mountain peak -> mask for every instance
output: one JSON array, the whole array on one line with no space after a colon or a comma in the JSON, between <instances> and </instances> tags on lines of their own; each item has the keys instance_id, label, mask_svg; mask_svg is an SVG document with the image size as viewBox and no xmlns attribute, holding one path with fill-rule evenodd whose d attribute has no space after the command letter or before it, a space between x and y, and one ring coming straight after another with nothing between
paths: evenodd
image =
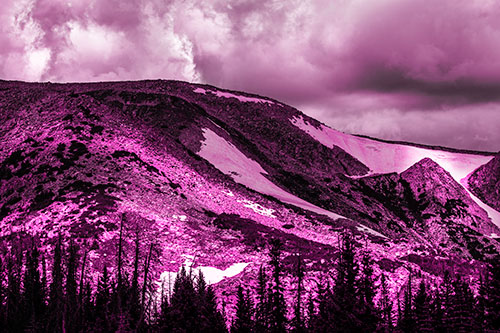
<instances>
[{"instance_id":1,"label":"mountain peak","mask_svg":"<svg viewBox=\"0 0 500 333\"><path fill-rule=\"evenodd\" d=\"M422 176L430 179L434 179L438 181L444 181L449 182L453 181L453 178L449 172L447 171L440 165L432 159L427 157L420 160L416 163L408 168L407 170L403 171L401 175L404 177L412 178L414 176L420 177Z\"/></svg>"}]
</instances>

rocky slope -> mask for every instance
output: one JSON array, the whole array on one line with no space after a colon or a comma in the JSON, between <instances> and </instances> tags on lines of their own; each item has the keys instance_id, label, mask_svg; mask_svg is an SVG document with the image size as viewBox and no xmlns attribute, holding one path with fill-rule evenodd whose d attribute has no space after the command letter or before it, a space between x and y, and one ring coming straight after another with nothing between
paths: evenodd
<instances>
[{"instance_id":1,"label":"rocky slope","mask_svg":"<svg viewBox=\"0 0 500 333\"><path fill-rule=\"evenodd\" d=\"M490 206L499 211L500 211L500 153L496 157L486 164L477 169L474 173L472 173L468 179L468 184L471 191L479 198Z\"/></svg>"},{"instance_id":2,"label":"rocky slope","mask_svg":"<svg viewBox=\"0 0 500 333\"><path fill-rule=\"evenodd\" d=\"M140 230L141 254L152 246L155 251L155 280L165 279L186 263L205 271L210 282L217 282L218 291L234 287L238 278L251 282L257 267L268 259L264 250L270 236L284 241L287 259L298 252L304 256L311 275L319 274L336 258L339 232L348 228L377 262L376 271L387 271L391 288L395 293L411 267L427 276L438 276L446 267L463 265L463 274L477 274L478 264L473 259L483 260L499 252L500 244L492 235L500 235L494 209L488 210L461 185L460 180L482 165L469 180L480 179L490 183L489 173L492 155L445 151L376 141L336 132L293 108L271 99L239 92L231 92L210 86L173 81L141 81L85 84L33 84L18 82L0 82L0 250L7 251L13 238L34 235L42 240L45 251L51 252L59 234L70 236L78 241L81 251L88 251L94 281L103 264L113 266L120 222L125 224L125 251L132 253L135 234ZM477 195L495 208L487 196Z\"/></svg>"}]
</instances>

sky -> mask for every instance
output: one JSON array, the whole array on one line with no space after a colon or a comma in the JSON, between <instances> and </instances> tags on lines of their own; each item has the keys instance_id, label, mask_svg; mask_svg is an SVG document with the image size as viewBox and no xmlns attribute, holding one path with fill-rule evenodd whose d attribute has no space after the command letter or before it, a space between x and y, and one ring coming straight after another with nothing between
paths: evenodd
<instances>
[{"instance_id":1,"label":"sky","mask_svg":"<svg viewBox=\"0 0 500 333\"><path fill-rule=\"evenodd\" d=\"M290 0L284 1L262 0L249 1L197 0L2 0L0 11L0 79L51 82L157 79L176 79L250 92L271 97L292 105L332 127L343 131L388 139L479 150L500 151L500 5L496 0Z\"/></svg>"}]
</instances>

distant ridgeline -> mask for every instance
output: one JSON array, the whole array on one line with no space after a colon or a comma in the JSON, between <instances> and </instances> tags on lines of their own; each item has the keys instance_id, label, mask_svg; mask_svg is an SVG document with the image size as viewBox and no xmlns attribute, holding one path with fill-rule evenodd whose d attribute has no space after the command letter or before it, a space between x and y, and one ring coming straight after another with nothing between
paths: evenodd
<instances>
[{"instance_id":1,"label":"distant ridgeline","mask_svg":"<svg viewBox=\"0 0 500 333\"><path fill-rule=\"evenodd\" d=\"M316 280L316 285L306 289L304 281L308 279L301 256L294 256L293 295L286 303L284 284L282 245L278 239L270 239L268 246L268 263L259 268L257 288L253 289L240 285L236 294L223 297L236 297L236 311L229 319L225 310L225 298L218 300L212 287L206 283L202 273L196 274L182 266L172 286L157 288L150 274L154 249L151 244L143 265L139 265L141 254L137 239L131 277L127 273L122 261L122 237L116 247L117 269L111 274L105 265L95 286L88 275L87 252L81 253L73 241L69 239L69 246L64 248L61 237L55 245L53 260L48 262L38 249L39 242L35 239L25 244L19 239L11 239L11 251L2 255L3 260L0 267L0 332L32 331L37 332L304 332L465 332L500 331L500 260L491 262L478 281L465 281L446 272L440 284L422 279L416 284L412 273L401 288L403 294L392 297L387 285L386 275L374 275L373 261L362 249L358 248L350 233L342 233L339 259L330 264L329 273ZM478 292L475 296L470 284L479 284Z\"/></svg>"}]
</instances>

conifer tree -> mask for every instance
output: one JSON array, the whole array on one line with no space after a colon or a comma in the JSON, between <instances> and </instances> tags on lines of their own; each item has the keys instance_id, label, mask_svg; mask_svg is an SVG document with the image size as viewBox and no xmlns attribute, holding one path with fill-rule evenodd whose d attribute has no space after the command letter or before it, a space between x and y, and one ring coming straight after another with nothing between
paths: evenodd
<instances>
[{"instance_id":1,"label":"conifer tree","mask_svg":"<svg viewBox=\"0 0 500 333\"><path fill-rule=\"evenodd\" d=\"M140 296L138 277L139 279L139 267L140 245L139 228L136 228L135 241L135 251L133 272L130 290L129 307L129 311L132 329L140 327L139 321L141 313L139 294Z\"/></svg>"},{"instance_id":2,"label":"conifer tree","mask_svg":"<svg viewBox=\"0 0 500 333\"><path fill-rule=\"evenodd\" d=\"M145 313L146 303L146 294L149 278L149 272L152 256L153 249L154 247L154 243L151 243L149 249L147 257L144 263L144 273L142 290L141 295L141 311L142 309L141 317L140 321L143 320Z\"/></svg>"},{"instance_id":3,"label":"conifer tree","mask_svg":"<svg viewBox=\"0 0 500 333\"><path fill-rule=\"evenodd\" d=\"M340 325L338 325L338 316L341 312L341 308L337 304L329 284L325 286L318 286L318 293L317 297L318 303L318 311L314 316L310 318L309 330L313 332L335 332L340 329Z\"/></svg>"},{"instance_id":4,"label":"conifer tree","mask_svg":"<svg viewBox=\"0 0 500 333\"><path fill-rule=\"evenodd\" d=\"M335 282L334 291L335 297L340 306L347 310L352 312L354 305L357 304L356 299L356 279L358 275L358 266L355 259L355 247L354 240L351 234L346 233L342 235L341 244L341 249L338 267L337 277Z\"/></svg>"},{"instance_id":5,"label":"conifer tree","mask_svg":"<svg viewBox=\"0 0 500 333\"><path fill-rule=\"evenodd\" d=\"M92 296L92 288L90 282L86 282L84 289L79 292L83 295L81 304L82 308L82 331L86 332L91 330L92 325L95 321L95 308Z\"/></svg>"},{"instance_id":6,"label":"conifer tree","mask_svg":"<svg viewBox=\"0 0 500 333\"><path fill-rule=\"evenodd\" d=\"M474 321L476 326L479 331L484 331L485 329L486 318L485 314L486 308L486 295L487 291L486 286L483 275L480 275L479 282L479 288L475 303L475 316Z\"/></svg>"},{"instance_id":7,"label":"conifer tree","mask_svg":"<svg viewBox=\"0 0 500 333\"><path fill-rule=\"evenodd\" d=\"M301 256L297 254L297 265L295 274L297 278L297 283L296 298L294 306L294 316L292 322L292 331L300 333L305 331L305 324L304 319L302 313L302 304L303 282L304 274L302 260Z\"/></svg>"},{"instance_id":8,"label":"conifer tree","mask_svg":"<svg viewBox=\"0 0 500 333\"><path fill-rule=\"evenodd\" d=\"M355 258L355 252L356 245L352 234L345 232L342 236L340 246L340 253L337 274L333 291L329 293L332 304L330 308L335 311L329 316L333 317L333 325L336 331L356 331L363 330L363 324L358 311L355 307L359 302L358 283L357 279L359 275L359 267Z\"/></svg>"},{"instance_id":9,"label":"conifer tree","mask_svg":"<svg viewBox=\"0 0 500 333\"><path fill-rule=\"evenodd\" d=\"M77 310L78 308L77 320L76 325L80 327L84 325L85 313L85 292L86 294L84 282L85 282L86 265L87 259L87 250L85 250L84 253L83 260L81 265L80 274L80 278L78 292L78 299Z\"/></svg>"},{"instance_id":10,"label":"conifer tree","mask_svg":"<svg viewBox=\"0 0 500 333\"><path fill-rule=\"evenodd\" d=\"M258 276L257 296L257 300L255 312L255 316L256 332L267 332L269 329L269 313L270 309L269 305L268 288L268 282L266 273L265 268L261 265L259 269Z\"/></svg>"},{"instance_id":11,"label":"conifer tree","mask_svg":"<svg viewBox=\"0 0 500 333\"><path fill-rule=\"evenodd\" d=\"M433 296L432 302L431 305L431 313L433 326L435 331L438 332L445 332L445 327L443 321L444 316L444 312L442 302L442 295L439 289L437 289Z\"/></svg>"},{"instance_id":12,"label":"conifer tree","mask_svg":"<svg viewBox=\"0 0 500 333\"><path fill-rule=\"evenodd\" d=\"M385 274L381 274L381 278L380 289L381 287L380 304L381 320L379 324L379 327L378 331L387 332L391 331L393 325L392 310L392 306L393 304L390 298L386 279Z\"/></svg>"},{"instance_id":13,"label":"conifer tree","mask_svg":"<svg viewBox=\"0 0 500 333\"><path fill-rule=\"evenodd\" d=\"M270 243L271 246L270 251L270 264L273 269L272 282L269 295L270 297L270 321L269 319L270 327L270 332L277 333L286 332L286 306L283 293L283 287L281 281L282 270L281 257L281 242L277 239L272 239Z\"/></svg>"},{"instance_id":14,"label":"conifer tree","mask_svg":"<svg viewBox=\"0 0 500 333\"><path fill-rule=\"evenodd\" d=\"M485 279L485 289L484 296L486 324L486 328L492 330L500 330L500 260L499 256L491 259L487 267L487 273Z\"/></svg>"},{"instance_id":15,"label":"conifer tree","mask_svg":"<svg viewBox=\"0 0 500 333\"><path fill-rule=\"evenodd\" d=\"M124 300L124 296L123 275L123 271L122 273L123 267L123 229L125 217L123 213L120 222L120 226L118 246L117 253L117 286L118 306L121 311L121 305Z\"/></svg>"},{"instance_id":16,"label":"conifer tree","mask_svg":"<svg viewBox=\"0 0 500 333\"><path fill-rule=\"evenodd\" d=\"M32 239L32 244L31 249L26 252L26 259L25 272L23 282L23 294L24 308L23 315L29 323L28 327L33 329L36 328L41 320L45 310L45 305L44 292L39 269L39 253L34 239Z\"/></svg>"},{"instance_id":17,"label":"conifer tree","mask_svg":"<svg viewBox=\"0 0 500 333\"><path fill-rule=\"evenodd\" d=\"M201 270L198 272L198 276L196 280L196 285L195 287L198 294L198 298L201 300L203 300L205 298L208 286L204 277L204 275L202 271Z\"/></svg>"},{"instance_id":18,"label":"conifer tree","mask_svg":"<svg viewBox=\"0 0 500 333\"><path fill-rule=\"evenodd\" d=\"M167 331L179 331L192 332L197 331L198 327L200 314L197 302L197 292L194 285L193 279L191 274L187 274L183 265L176 277L172 294L169 305L165 307L167 312L162 315L162 321L163 329Z\"/></svg>"},{"instance_id":19,"label":"conifer tree","mask_svg":"<svg viewBox=\"0 0 500 333\"><path fill-rule=\"evenodd\" d=\"M410 268L408 280L405 290L404 295L404 306L400 315L398 325L399 329L405 332L414 332L416 324L415 322L415 318L413 306L413 294L412 287L413 281L412 276L413 278L413 273Z\"/></svg>"},{"instance_id":20,"label":"conifer tree","mask_svg":"<svg viewBox=\"0 0 500 333\"><path fill-rule=\"evenodd\" d=\"M474 321L474 300L472 292L467 283L460 279L455 279L452 284L454 290L451 303L448 307L448 315L450 327L447 328L455 332L472 332Z\"/></svg>"},{"instance_id":21,"label":"conifer tree","mask_svg":"<svg viewBox=\"0 0 500 333\"><path fill-rule=\"evenodd\" d=\"M440 300L442 305L443 311L442 329L445 331L450 331L453 327L452 317L451 310L454 301L453 296L454 291L450 274L448 271L445 271L442 282L440 286L440 295L441 299Z\"/></svg>"},{"instance_id":22,"label":"conifer tree","mask_svg":"<svg viewBox=\"0 0 500 333\"><path fill-rule=\"evenodd\" d=\"M379 313L375 306L374 299L376 294L374 272L373 267L373 263L369 256L365 253L362 258L362 269L359 284L358 298L359 298L357 311L362 322L365 331L375 331L380 321Z\"/></svg>"},{"instance_id":23,"label":"conifer tree","mask_svg":"<svg viewBox=\"0 0 500 333\"><path fill-rule=\"evenodd\" d=\"M21 293L21 271L23 254L21 249L17 248L15 252L8 257L7 272L7 279L8 284L6 292L6 332L22 331L24 327L24 321L22 317L22 310L20 306L23 300Z\"/></svg>"},{"instance_id":24,"label":"conifer tree","mask_svg":"<svg viewBox=\"0 0 500 333\"><path fill-rule=\"evenodd\" d=\"M215 293L212 287L208 286L200 302L200 321L199 326L203 332L212 333L223 333L227 331L227 329L224 318L220 311L218 311L217 306L217 301Z\"/></svg>"},{"instance_id":25,"label":"conifer tree","mask_svg":"<svg viewBox=\"0 0 500 333\"><path fill-rule=\"evenodd\" d=\"M109 328L111 326L109 320L109 304L111 296L110 292L109 281L107 266L105 265L103 269L103 273L98 282L96 294L95 299L96 326L100 326L104 328Z\"/></svg>"},{"instance_id":26,"label":"conifer tree","mask_svg":"<svg viewBox=\"0 0 500 333\"><path fill-rule=\"evenodd\" d=\"M307 314L306 323L305 325L306 331L312 331L313 328L313 324L316 313L315 312L315 302L314 297L312 291L310 291L307 306Z\"/></svg>"},{"instance_id":27,"label":"conifer tree","mask_svg":"<svg viewBox=\"0 0 500 333\"><path fill-rule=\"evenodd\" d=\"M431 312L431 300L427 290L425 281L422 279L420 283L419 288L414 300L414 310L416 329L419 332L430 332L434 330L433 322Z\"/></svg>"},{"instance_id":28,"label":"conifer tree","mask_svg":"<svg viewBox=\"0 0 500 333\"><path fill-rule=\"evenodd\" d=\"M63 287L62 252L62 240L60 235L55 246L54 253L54 258L52 268L52 281L50 285L50 293L49 302L50 300L49 312L51 316L49 323L49 331L62 331L63 329L64 296Z\"/></svg>"},{"instance_id":29,"label":"conifer tree","mask_svg":"<svg viewBox=\"0 0 500 333\"><path fill-rule=\"evenodd\" d=\"M44 303L45 307L46 309L47 307L48 296L47 267L46 262L45 255L42 255L41 264L41 288L42 302Z\"/></svg>"},{"instance_id":30,"label":"conifer tree","mask_svg":"<svg viewBox=\"0 0 500 333\"><path fill-rule=\"evenodd\" d=\"M253 305L248 293L244 291L241 285L238 288L237 295L236 314L231 327L231 333L249 333L254 332L253 313Z\"/></svg>"},{"instance_id":31,"label":"conifer tree","mask_svg":"<svg viewBox=\"0 0 500 333\"><path fill-rule=\"evenodd\" d=\"M74 331L77 329L78 325L77 319L78 313L77 305L78 301L77 292L77 282L76 278L78 262L77 264L77 250L75 245L73 239L71 239L68 251L67 267L66 282L65 287L66 291L65 298L65 315L64 315L66 327L66 331Z\"/></svg>"}]
</instances>

